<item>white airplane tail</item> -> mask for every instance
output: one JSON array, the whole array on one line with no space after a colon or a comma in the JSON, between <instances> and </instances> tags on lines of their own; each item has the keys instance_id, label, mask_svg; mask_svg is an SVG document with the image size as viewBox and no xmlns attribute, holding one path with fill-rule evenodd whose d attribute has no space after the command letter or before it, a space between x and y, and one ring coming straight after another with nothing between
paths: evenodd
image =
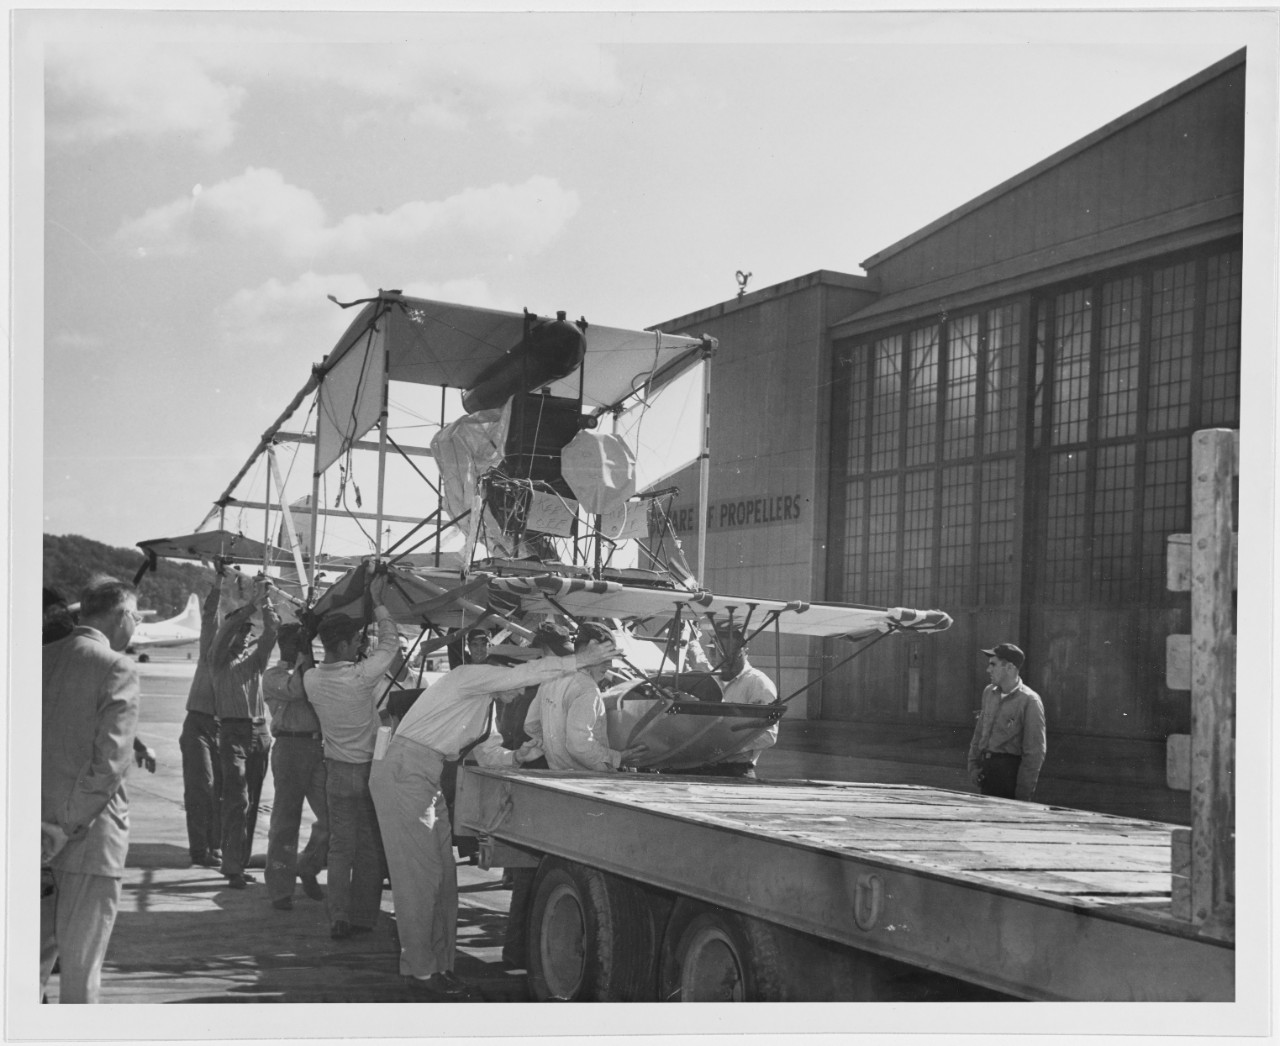
<instances>
[{"instance_id":1,"label":"white airplane tail","mask_svg":"<svg viewBox=\"0 0 1280 1046\"><path fill-rule=\"evenodd\" d=\"M191 593L185 608L179 616L163 623L194 629L198 633L201 627L201 607L199 598L196 593Z\"/></svg>"}]
</instances>

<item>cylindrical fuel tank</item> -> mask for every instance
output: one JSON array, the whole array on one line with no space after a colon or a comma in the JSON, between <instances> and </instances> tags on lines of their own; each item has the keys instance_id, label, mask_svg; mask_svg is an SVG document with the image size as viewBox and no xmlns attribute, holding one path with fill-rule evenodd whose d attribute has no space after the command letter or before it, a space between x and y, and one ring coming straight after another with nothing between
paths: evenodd
<instances>
[{"instance_id":1,"label":"cylindrical fuel tank","mask_svg":"<svg viewBox=\"0 0 1280 1046\"><path fill-rule=\"evenodd\" d=\"M462 402L467 413L500 407L515 394L531 391L568 375L582 362L586 351L585 322L581 325L566 320L566 314L561 310L555 320L543 320L533 324L521 342L484 370L471 388L464 392Z\"/></svg>"}]
</instances>

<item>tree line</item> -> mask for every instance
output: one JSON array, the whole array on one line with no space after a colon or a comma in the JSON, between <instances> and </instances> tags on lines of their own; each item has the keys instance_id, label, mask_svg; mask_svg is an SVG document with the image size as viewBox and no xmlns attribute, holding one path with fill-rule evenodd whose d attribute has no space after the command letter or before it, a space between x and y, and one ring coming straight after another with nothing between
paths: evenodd
<instances>
[{"instance_id":1,"label":"tree line","mask_svg":"<svg viewBox=\"0 0 1280 1046\"><path fill-rule=\"evenodd\" d=\"M145 558L141 550L117 548L77 535L57 535L43 534L43 585L57 590L70 604L78 601L81 590L94 575L105 574L131 582ZM183 610L191 593L204 594L212 583L213 571L198 564L159 559L156 570L147 572L139 584L138 608L154 610L158 619L176 616Z\"/></svg>"}]
</instances>

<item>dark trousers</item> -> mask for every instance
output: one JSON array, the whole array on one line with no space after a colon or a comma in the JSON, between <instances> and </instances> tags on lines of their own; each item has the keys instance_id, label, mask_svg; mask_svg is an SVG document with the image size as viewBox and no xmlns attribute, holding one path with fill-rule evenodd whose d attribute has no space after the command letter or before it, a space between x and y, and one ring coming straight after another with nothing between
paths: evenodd
<instances>
[{"instance_id":1,"label":"dark trousers","mask_svg":"<svg viewBox=\"0 0 1280 1046\"><path fill-rule=\"evenodd\" d=\"M1015 800L1018 773L1021 761L1021 755L988 752L983 754L979 779L981 794Z\"/></svg>"},{"instance_id":2,"label":"dark trousers","mask_svg":"<svg viewBox=\"0 0 1280 1046\"><path fill-rule=\"evenodd\" d=\"M274 787L274 797L271 814L265 878L271 900L292 897L297 875L314 877L327 866L329 843L328 808L326 794L326 769L321 738L275 737L270 757ZM298 845L304 799L309 804L316 819L305 848L299 854Z\"/></svg>"},{"instance_id":3,"label":"dark trousers","mask_svg":"<svg viewBox=\"0 0 1280 1046\"><path fill-rule=\"evenodd\" d=\"M384 864L379 825L369 785L372 763L352 763L326 758L326 794L330 830L328 860L327 897L331 922L345 921L356 927L373 927L380 909Z\"/></svg>"},{"instance_id":4,"label":"dark trousers","mask_svg":"<svg viewBox=\"0 0 1280 1046\"><path fill-rule=\"evenodd\" d=\"M218 741L222 775L222 875L242 874L251 855L262 785L267 772L271 737L265 725L241 721L221 720Z\"/></svg>"},{"instance_id":5,"label":"dark trousers","mask_svg":"<svg viewBox=\"0 0 1280 1046\"><path fill-rule=\"evenodd\" d=\"M183 723L179 740L183 771L185 812L190 854L194 861L220 850L222 773L218 751L218 725L214 716L200 712L188 711Z\"/></svg>"}]
</instances>

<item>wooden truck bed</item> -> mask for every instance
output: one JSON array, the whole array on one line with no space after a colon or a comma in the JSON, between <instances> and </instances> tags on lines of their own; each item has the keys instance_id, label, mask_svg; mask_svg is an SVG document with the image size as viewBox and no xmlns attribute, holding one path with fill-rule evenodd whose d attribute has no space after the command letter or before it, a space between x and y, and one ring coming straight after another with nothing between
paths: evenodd
<instances>
[{"instance_id":1,"label":"wooden truck bed","mask_svg":"<svg viewBox=\"0 0 1280 1046\"><path fill-rule=\"evenodd\" d=\"M1041 999L1222 1000L1234 999L1234 950L1204 937L1170 914L1170 825L910 785L804 781L772 783L642 774L607 775L469 768L460 776L457 820L461 829L558 856L1021 997Z\"/></svg>"}]
</instances>

